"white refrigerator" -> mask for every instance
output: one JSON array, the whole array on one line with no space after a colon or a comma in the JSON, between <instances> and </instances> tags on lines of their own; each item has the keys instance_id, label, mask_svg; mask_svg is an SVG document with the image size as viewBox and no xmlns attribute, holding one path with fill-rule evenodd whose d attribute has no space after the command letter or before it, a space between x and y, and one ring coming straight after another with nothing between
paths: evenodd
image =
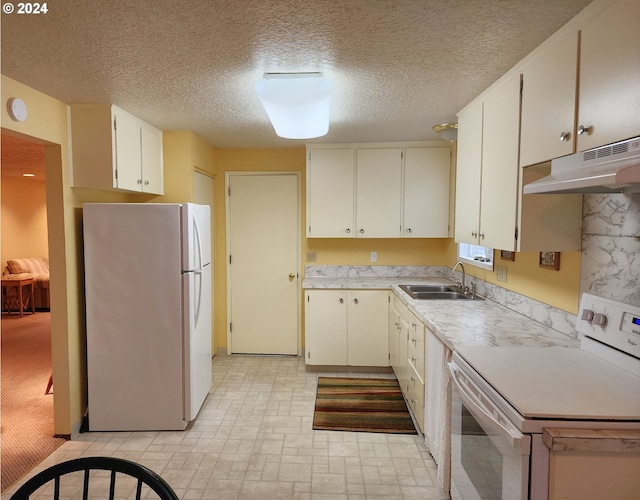
<instances>
[{"instance_id":1,"label":"white refrigerator","mask_svg":"<svg viewBox=\"0 0 640 500\"><path fill-rule=\"evenodd\" d=\"M88 400L89 431L181 430L196 417L211 387L212 335L212 295L211 218L209 206L190 204L87 203L83 205L83 215L87 348Z\"/></svg>"}]
</instances>

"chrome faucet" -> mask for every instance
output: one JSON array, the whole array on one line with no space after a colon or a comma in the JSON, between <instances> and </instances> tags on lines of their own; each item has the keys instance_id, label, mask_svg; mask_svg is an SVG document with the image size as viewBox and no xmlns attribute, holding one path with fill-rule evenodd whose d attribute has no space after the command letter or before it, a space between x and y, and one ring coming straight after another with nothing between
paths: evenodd
<instances>
[{"instance_id":1,"label":"chrome faucet","mask_svg":"<svg viewBox=\"0 0 640 500\"><path fill-rule=\"evenodd\" d=\"M463 263L459 260L454 266L452 269L451 274L451 279L457 282L453 277L454 272L458 266L459 265L461 269L462 277L461 283L458 285L460 289L463 293L466 293L466 287L465 285L466 275Z\"/></svg>"}]
</instances>

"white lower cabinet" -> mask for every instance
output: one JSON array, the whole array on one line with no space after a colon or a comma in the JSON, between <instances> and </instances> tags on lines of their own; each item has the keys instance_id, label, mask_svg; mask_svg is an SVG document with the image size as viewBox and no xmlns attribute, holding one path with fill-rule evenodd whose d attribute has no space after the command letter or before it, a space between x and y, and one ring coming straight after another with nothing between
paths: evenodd
<instances>
[{"instance_id":1,"label":"white lower cabinet","mask_svg":"<svg viewBox=\"0 0 640 500\"><path fill-rule=\"evenodd\" d=\"M425 383L425 325L394 295L390 309L389 341L391 350L391 365L397 378L406 401L421 431L424 431L424 405Z\"/></svg>"},{"instance_id":2,"label":"white lower cabinet","mask_svg":"<svg viewBox=\"0 0 640 500\"><path fill-rule=\"evenodd\" d=\"M409 312L409 336L407 346L407 358L408 374L406 384L407 391L406 396L407 401L413 412L416 421L422 432L424 432L425 388L425 326L413 313Z\"/></svg>"},{"instance_id":3,"label":"white lower cabinet","mask_svg":"<svg viewBox=\"0 0 640 500\"><path fill-rule=\"evenodd\" d=\"M452 352L431 330L427 328L425 337L426 345L426 379L429 383L425 385L425 409L424 428L425 442L438 467L437 471L438 485L442 488L449 490L450 472L450 405L451 391L450 380L446 364L451 360Z\"/></svg>"},{"instance_id":4,"label":"white lower cabinet","mask_svg":"<svg viewBox=\"0 0 640 500\"><path fill-rule=\"evenodd\" d=\"M386 290L324 290L308 290L305 295L305 334L306 356L305 360L307 365L363 366L389 366L388 307L390 292Z\"/></svg>"}]
</instances>

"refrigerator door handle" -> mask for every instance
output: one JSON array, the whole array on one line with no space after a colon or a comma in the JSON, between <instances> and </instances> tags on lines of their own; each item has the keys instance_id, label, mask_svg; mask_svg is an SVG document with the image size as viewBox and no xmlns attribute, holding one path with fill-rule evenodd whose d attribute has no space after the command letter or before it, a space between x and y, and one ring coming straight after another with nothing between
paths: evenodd
<instances>
[{"instance_id":1,"label":"refrigerator door handle","mask_svg":"<svg viewBox=\"0 0 640 500\"><path fill-rule=\"evenodd\" d=\"M197 219L194 215L193 220L195 238L197 245L199 262L198 260L198 267L194 271L195 278L200 278L198 279L199 287L198 285L197 299L194 322L195 322L194 326L197 326L198 324L200 313L202 292L202 288L203 282L202 278L203 266L203 257L202 244L200 232Z\"/></svg>"}]
</instances>

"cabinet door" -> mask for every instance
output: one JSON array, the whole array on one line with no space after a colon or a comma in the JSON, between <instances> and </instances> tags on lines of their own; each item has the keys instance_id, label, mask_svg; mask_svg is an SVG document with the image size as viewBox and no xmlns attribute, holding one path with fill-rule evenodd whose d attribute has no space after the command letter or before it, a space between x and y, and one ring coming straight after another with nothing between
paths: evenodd
<instances>
[{"instance_id":1,"label":"cabinet door","mask_svg":"<svg viewBox=\"0 0 640 500\"><path fill-rule=\"evenodd\" d=\"M589 128L589 132L577 137L577 150L581 151L640 135L640 2L636 0L619 0L582 27L581 40L581 55L579 87L578 124Z\"/></svg>"},{"instance_id":2,"label":"cabinet door","mask_svg":"<svg viewBox=\"0 0 640 500\"><path fill-rule=\"evenodd\" d=\"M357 180L356 199L356 223L357 237L373 238L400 237L401 209L402 149L396 148L391 149L357 149L357 159L356 176Z\"/></svg>"},{"instance_id":3,"label":"cabinet door","mask_svg":"<svg viewBox=\"0 0 640 500\"><path fill-rule=\"evenodd\" d=\"M477 100L458 113L458 140L455 209L455 242L478 244L479 216L481 183L482 153L483 103Z\"/></svg>"},{"instance_id":4,"label":"cabinet door","mask_svg":"<svg viewBox=\"0 0 640 500\"><path fill-rule=\"evenodd\" d=\"M436 336L433 332L426 329L426 375L428 383L425 384L425 409L424 428L425 442L438 467L438 486L443 487L447 481L450 463L450 380L447 369L447 363L451 358L451 352Z\"/></svg>"},{"instance_id":5,"label":"cabinet door","mask_svg":"<svg viewBox=\"0 0 640 500\"><path fill-rule=\"evenodd\" d=\"M485 94L484 101L481 196L480 215L481 219L479 244L488 247L515 251L515 234L517 215L519 168L518 160L520 104L520 75L515 73Z\"/></svg>"},{"instance_id":6,"label":"cabinet door","mask_svg":"<svg viewBox=\"0 0 640 500\"><path fill-rule=\"evenodd\" d=\"M347 293L343 291L329 290L322 290L318 291L307 291L306 298L305 325L306 363L310 365L347 365Z\"/></svg>"},{"instance_id":7,"label":"cabinet door","mask_svg":"<svg viewBox=\"0 0 640 500\"><path fill-rule=\"evenodd\" d=\"M141 140L141 131L139 123L136 119L127 114L114 109L115 129L115 139L114 143L115 151L115 158L117 178L117 188L134 191L142 191Z\"/></svg>"},{"instance_id":8,"label":"cabinet door","mask_svg":"<svg viewBox=\"0 0 640 500\"><path fill-rule=\"evenodd\" d=\"M326 237L345 238L355 237L354 226L354 149L318 149L309 151L307 167L307 237L314 238Z\"/></svg>"},{"instance_id":9,"label":"cabinet door","mask_svg":"<svg viewBox=\"0 0 640 500\"><path fill-rule=\"evenodd\" d=\"M578 32L569 30L529 61L523 71L523 79L520 164L523 166L535 164L573 153L575 141L574 131L578 50Z\"/></svg>"},{"instance_id":10,"label":"cabinet door","mask_svg":"<svg viewBox=\"0 0 640 500\"><path fill-rule=\"evenodd\" d=\"M388 302L389 292L377 290L360 290L348 292L347 332L348 342L348 365L353 366L389 366L388 315Z\"/></svg>"},{"instance_id":11,"label":"cabinet door","mask_svg":"<svg viewBox=\"0 0 640 500\"><path fill-rule=\"evenodd\" d=\"M449 236L450 163L451 151L448 146L438 148L409 148L405 149L403 217L402 237L423 238L445 238Z\"/></svg>"},{"instance_id":12,"label":"cabinet door","mask_svg":"<svg viewBox=\"0 0 640 500\"><path fill-rule=\"evenodd\" d=\"M400 324L399 319L399 314L394 306L396 299L392 297L392 299L389 305L389 340L388 338L389 346L389 364L397 374L399 343L398 339L399 337Z\"/></svg>"},{"instance_id":13,"label":"cabinet door","mask_svg":"<svg viewBox=\"0 0 640 500\"><path fill-rule=\"evenodd\" d=\"M142 192L157 194L164 194L162 142L162 131L151 127L142 126L141 133L142 180L143 178Z\"/></svg>"},{"instance_id":14,"label":"cabinet door","mask_svg":"<svg viewBox=\"0 0 640 500\"><path fill-rule=\"evenodd\" d=\"M397 356L398 358L398 365L395 371L399 384L406 396L407 383L409 379L408 349L409 325L406 319L401 314L399 315L398 348Z\"/></svg>"}]
</instances>

